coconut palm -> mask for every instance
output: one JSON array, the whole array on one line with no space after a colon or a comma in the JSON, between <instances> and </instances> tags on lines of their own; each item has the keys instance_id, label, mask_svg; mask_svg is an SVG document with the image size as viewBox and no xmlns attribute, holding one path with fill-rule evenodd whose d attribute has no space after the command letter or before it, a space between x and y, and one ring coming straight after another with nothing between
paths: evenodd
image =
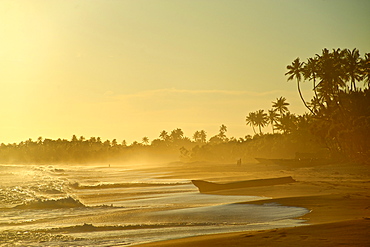
<instances>
[{"instance_id":1,"label":"coconut palm","mask_svg":"<svg viewBox=\"0 0 370 247\"><path fill-rule=\"evenodd\" d=\"M313 90L315 94L315 97L317 97L316 84L316 80L318 71L317 62L318 64L318 59L316 58L308 58L308 60L305 64L304 62L303 72L304 78L313 81Z\"/></svg>"},{"instance_id":2,"label":"coconut palm","mask_svg":"<svg viewBox=\"0 0 370 247\"><path fill-rule=\"evenodd\" d=\"M364 59L362 59L362 70L364 83L365 87L367 85L370 89L370 53L366 53Z\"/></svg>"},{"instance_id":3,"label":"coconut palm","mask_svg":"<svg viewBox=\"0 0 370 247\"><path fill-rule=\"evenodd\" d=\"M148 137L144 137L142 138L142 142L144 145L148 145L149 143L149 138Z\"/></svg>"},{"instance_id":4,"label":"coconut palm","mask_svg":"<svg viewBox=\"0 0 370 247\"><path fill-rule=\"evenodd\" d=\"M330 104L337 96L339 92L340 88L345 88L346 86L345 82L347 75L346 77L344 66L344 53L339 49L335 50L331 53L326 49L322 49L322 55L315 54L318 58L318 73L317 75L320 80L317 86L317 90L320 96L324 98L327 104Z\"/></svg>"},{"instance_id":5,"label":"coconut palm","mask_svg":"<svg viewBox=\"0 0 370 247\"><path fill-rule=\"evenodd\" d=\"M220 127L220 128L219 132L218 137L221 139L219 140L226 141L228 140L225 134L227 132L227 128L223 123Z\"/></svg>"},{"instance_id":6,"label":"coconut palm","mask_svg":"<svg viewBox=\"0 0 370 247\"><path fill-rule=\"evenodd\" d=\"M227 127L226 126L222 124L220 127L220 132L219 130L220 134L225 134L227 131Z\"/></svg>"},{"instance_id":7,"label":"coconut palm","mask_svg":"<svg viewBox=\"0 0 370 247\"><path fill-rule=\"evenodd\" d=\"M164 141L168 140L169 136L167 131L163 130L160 134L160 136L159 137Z\"/></svg>"},{"instance_id":8,"label":"coconut palm","mask_svg":"<svg viewBox=\"0 0 370 247\"><path fill-rule=\"evenodd\" d=\"M205 143L206 141L207 134L206 133L204 130L201 130L199 133L200 141L201 143Z\"/></svg>"},{"instance_id":9,"label":"coconut palm","mask_svg":"<svg viewBox=\"0 0 370 247\"><path fill-rule=\"evenodd\" d=\"M292 63L292 64L287 66L288 72L285 73L285 75L289 75L288 79L286 80L292 80L295 78L297 81L297 86L300 97L307 109L308 109L313 113L311 109L308 106L302 95L300 87L300 82L302 78L303 70L303 63L299 61L301 60L298 58L296 58Z\"/></svg>"},{"instance_id":10,"label":"coconut palm","mask_svg":"<svg viewBox=\"0 0 370 247\"><path fill-rule=\"evenodd\" d=\"M361 61L359 50L357 49L353 49L352 51L348 49L347 48L344 52L345 56L345 61L346 71L351 81L351 90L355 90L356 92L356 81L360 81L362 78L361 64L362 60Z\"/></svg>"},{"instance_id":11,"label":"coconut palm","mask_svg":"<svg viewBox=\"0 0 370 247\"><path fill-rule=\"evenodd\" d=\"M252 128L254 132L255 135L256 133L254 126L256 125L255 119L256 121L256 114L254 112L250 112L248 115L247 117L246 115L246 125L248 125L252 126Z\"/></svg>"},{"instance_id":12,"label":"coconut palm","mask_svg":"<svg viewBox=\"0 0 370 247\"><path fill-rule=\"evenodd\" d=\"M284 133L289 133L296 129L297 121L297 117L293 114L287 113L286 115L282 116L281 117L276 125L276 129L281 131Z\"/></svg>"},{"instance_id":13,"label":"coconut palm","mask_svg":"<svg viewBox=\"0 0 370 247\"><path fill-rule=\"evenodd\" d=\"M272 130L273 134L274 132L274 127L275 123L277 123L279 115L275 110L271 109L269 110L268 111L268 116L267 116L269 124L271 124Z\"/></svg>"},{"instance_id":14,"label":"coconut palm","mask_svg":"<svg viewBox=\"0 0 370 247\"><path fill-rule=\"evenodd\" d=\"M315 114L316 115L317 115L319 111L322 107L323 106L322 103L322 98L321 98L314 96L311 100L311 101L312 102L308 103L310 107L313 111Z\"/></svg>"},{"instance_id":15,"label":"coconut palm","mask_svg":"<svg viewBox=\"0 0 370 247\"><path fill-rule=\"evenodd\" d=\"M272 102L272 104L273 110L278 111L280 113L280 117L281 117L287 112L289 112L288 107L290 104L287 102L285 97L281 97L276 99L276 102Z\"/></svg>"},{"instance_id":16,"label":"coconut palm","mask_svg":"<svg viewBox=\"0 0 370 247\"><path fill-rule=\"evenodd\" d=\"M183 139L184 135L184 133L181 129L177 128L179 129L176 129L172 131L171 132L170 136L171 140L175 142L179 140Z\"/></svg>"},{"instance_id":17,"label":"coconut palm","mask_svg":"<svg viewBox=\"0 0 370 247\"><path fill-rule=\"evenodd\" d=\"M264 110L258 110L255 114L256 118L255 119L255 123L259 128L260 134L262 134L261 127L262 127L266 126L268 122L268 118L266 112L265 114Z\"/></svg>"}]
</instances>

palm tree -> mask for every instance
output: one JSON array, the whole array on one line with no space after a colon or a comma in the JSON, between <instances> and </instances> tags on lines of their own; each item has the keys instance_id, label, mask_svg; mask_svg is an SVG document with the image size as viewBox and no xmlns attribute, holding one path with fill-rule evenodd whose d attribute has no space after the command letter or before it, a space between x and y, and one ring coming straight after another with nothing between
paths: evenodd
<instances>
[{"instance_id":1,"label":"palm tree","mask_svg":"<svg viewBox=\"0 0 370 247\"><path fill-rule=\"evenodd\" d=\"M159 137L164 141L168 140L169 136L167 131L163 130L160 134L160 136Z\"/></svg>"},{"instance_id":2,"label":"palm tree","mask_svg":"<svg viewBox=\"0 0 370 247\"><path fill-rule=\"evenodd\" d=\"M255 124L256 122L256 124L259 128L260 134L262 135L261 127L262 127L266 126L268 122L268 118L266 113L264 113L264 110L259 110L255 113L256 115Z\"/></svg>"},{"instance_id":3,"label":"palm tree","mask_svg":"<svg viewBox=\"0 0 370 247\"><path fill-rule=\"evenodd\" d=\"M317 86L317 90L321 97L325 100L326 104L330 104L337 97L340 88L345 88L346 84L345 83L346 77L344 66L344 52L340 51L340 49L335 50L331 53L326 49L322 49L322 55L315 54L318 58L318 73L317 75L320 80Z\"/></svg>"},{"instance_id":4,"label":"palm tree","mask_svg":"<svg viewBox=\"0 0 370 247\"><path fill-rule=\"evenodd\" d=\"M361 64L362 60L361 61L359 50L355 48L351 51L347 48L344 52L345 56L345 61L346 71L351 81L351 90L355 90L356 92L356 81L360 81L362 78Z\"/></svg>"},{"instance_id":5,"label":"palm tree","mask_svg":"<svg viewBox=\"0 0 370 247\"><path fill-rule=\"evenodd\" d=\"M279 121L276 125L276 129L281 131L284 133L289 133L296 129L297 119L297 117L293 114L287 113L286 115L282 116L281 117Z\"/></svg>"},{"instance_id":6,"label":"palm tree","mask_svg":"<svg viewBox=\"0 0 370 247\"><path fill-rule=\"evenodd\" d=\"M193 134L193 138L195 142L199 142L200 140L200 133L201 132L197 131Z\"/></svg>"},{"instance_id":7,"label":"palm tree","mask_svg":"<svg viewBox=\"0 0 370 247\"><path fill-rule=\"evenodd\" d=\"M148 145L149 143L149 138L148 137L144 137L142 138L142 142L144 145Z\"/></svg>"},{"instance_id":8,"label":"palm tree","mask_svg":"<svg viewBox=\"0 0 370 247\"><path fill-rule=\"evenodd\" d=\"M205 143L206 141L207 134L206 133L204 130L201 130L199 133L200 141L201 143Z\"/></svg>"},{"instance_id":9,"label":"palm tree","mask_svg":"<svg viewBox=\"0 0 370 247\"><path fill-rule=\"evenodd\" d=\"M279 115L275 110L271 109L272 110L268 110L268 120L269 124L271 124L273 134L274 132L274 124L277 123Z\"/></svg>"},{"instance_id":10,"label":"palm tree","mask_svg":"<svg viewBox=\"0 0 370 247\"><path fill-rule=\"evenodd\" d=\"M314 96L311 100L311 101L312 102L308 103L310 107L313 111L315 114L316 115L318 114L320 109L321 109L323 105L322 104L322 98L321 98Z\"/></svg>"},{"instance_id":11,"label":"palm tree","mask_svg":"<svg viewBox=\"0 0 370 247\"><path fill-rule=\"evenodd\" d=\"M286 113L284 112L289 112L288 107L290 104L287 102L285 97L281 97L276 99L276 102L272 102L272 104L273 110L278 111L280 113L280 117L281 117Z\"/></svg>"},{"instance_id":12,"label":"palm tree","mask_svg":"<svg viewBox=\"0 0 370 247\"><path fill-rule=\"evenodd\" d=\"M177 141L183 139L183 136L184 134L182 130L178 128L178 129L173 130L170 135L171 140L173 141Z\"/></svg>"},{"instance_id":13,"label":"palm tree","mask_svg":"<svg viewBox=\"0 0 370 247\"><path fill-rule=\"evenodd\" d=\"M370 53L366 53L364 59L362 59L362 71L363 75L364 85L370 87Z\"/></svg>"},{"instance_id":14,"label":"palm tree","mask_svg":"<svg viewBox=\"0 0 370 247\"><path fill-rule=\"evenodd\" d=\"M301 63L299 58L296 58L292 63L292 64L287 66L288 72L285 73L285 75L289 75L288 79L286 80L292 80L295 78L297 81L297 86L300 97L307 109L308 109L313 113L311 109L309 108L302 95L300 87L300 82L302 78L303 68L303 63Z\"/></svg>"},{"instance_id":15,"label":"palm tree","mask_svg":"<svg viewBox=\"0 0 370 247\"><path fill-rule=\"evenodd\" d=\"M206 132L203 130L199 131L196 131L193 136L194 141L198 143L205 143L206 141Z\"/></svg>"},{"instance_id":16,"label":"palm tree","mask_svg":"<svg viewBox=\"0 0 370 247\"><path fill-rule=\"evenodd\" d=\"M308 59L307 63L304 63L303 72L304 78L309 80L313 80L313 90L315 94L316 98L317 96L316 85L316 81L318 70L317 64L318 62L318 58L308 58Z\"/></svg>"},{"instance_id":17,"label":"palm tree","mask_svg":"<svg viewBox=\"0 0 370 247\"><path fill-rule=\"evenodd\" d=\"M225 134L227 132L227 128L223 123L220 127L219 134L217 135L220 140L225 141L227 141L227 138Z\"/></svg>"},{"instance_id":18,"label":"palm tree","mask_svg":"<svg viewBox=\"0 0 370 247\"><path fill-rule=\"evenodd\" d=\"M224 135L227 131L227 127L226 126L222 124L220 127L220 132L219 130L220 134L220 135Z\"/></svg>"},{"instance_id":19,"label":"palm tree","mask_svg":"<svg viewBox=\"0 0 370 247\"><path fill-rule=\"evenodd\" d=\"M256 125L255 119L256 121L256 114L254 112L250 112L246 118L246 124L252 126L252 128L254 132L255 135L256 133L254 126Z\"/></svg>"}]
</instances>

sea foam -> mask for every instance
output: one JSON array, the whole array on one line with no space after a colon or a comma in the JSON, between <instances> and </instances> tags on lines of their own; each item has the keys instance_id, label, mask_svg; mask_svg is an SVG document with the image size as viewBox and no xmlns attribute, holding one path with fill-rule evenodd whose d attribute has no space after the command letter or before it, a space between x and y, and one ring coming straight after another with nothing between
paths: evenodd
<instances>
[{"instance_id":1,"label":"sea foam","mask_svg":"<svg viewBox=\"0 0 370 247\"><path fill-rule=\"evenodd\" d=\"M24 203L13 208L18 209L49 209L68 208L85 207L85 205L80 202L80 201L69 196L69 197L58 199L51 199L47 200L37 199L39 200Z\"/></svg>"}]
</instances>

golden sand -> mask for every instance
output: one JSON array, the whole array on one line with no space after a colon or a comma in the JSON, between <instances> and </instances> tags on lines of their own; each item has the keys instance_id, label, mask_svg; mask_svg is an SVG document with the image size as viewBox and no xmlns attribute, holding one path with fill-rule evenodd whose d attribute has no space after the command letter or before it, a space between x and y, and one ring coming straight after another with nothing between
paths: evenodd
<instances>
[{"instance_id":1,"label":"golden sand","mask_svg":"<svg viewBox=\"0 0 370 247\"><path fill-rule=\"evenodd\" d=\"M199 179L216 182L226 182L287 176L291 176L298 182L279 185L243 188L213 192L211 194L265 196L273 199L245 202L252 204L277 203L283 205L304 207L312 211L304 216L300 218L306 220L309 225L297 227L258 231L254 231L209 235L157 242L140 245L144 247L157 246L197 247L238 246L370 246L370 176L369 167L364 165L344 164L333 164L322 166L304 167L296 168L273 165L247 164L241 166L231 165L199 164L176 164L169 170L173 171L166 178L174 177L192 179Z\"/></svg>"}]
</instances>

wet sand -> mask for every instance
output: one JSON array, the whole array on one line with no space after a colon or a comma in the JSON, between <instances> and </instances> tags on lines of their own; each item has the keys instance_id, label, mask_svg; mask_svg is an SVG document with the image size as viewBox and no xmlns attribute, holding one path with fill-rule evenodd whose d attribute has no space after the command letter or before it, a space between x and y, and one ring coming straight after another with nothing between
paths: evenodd
<instances>
[{"instance_id":1,"label":"wet sand","mask_svg":"<svg viewBox=\"0 0 370 247\"><path fill-rule=\"evenodd\" d=\"M306 220L309 225L297 227L260 231L255 231L209 235L164 241L140 245L144 247L165 246L193 247L202 246L293 246L297 245L302 246L370 246L370 176L369 167L365 165L343 164L333 164L321 166L293 168L274 165L252 164L246 164L241 166L231 165L214 165L185 164L172 167L172 172L167 177L180 177L192 179L201 179L216 182L226 182L287 176L291 176L298 182L280 185L253 187L218 191L211 194L267 196L273 199L249 202L245 202L251 204L261 204L276 203L282 205L304 207L312 211L300 218Z\"/></svg>"}]
</instances>

